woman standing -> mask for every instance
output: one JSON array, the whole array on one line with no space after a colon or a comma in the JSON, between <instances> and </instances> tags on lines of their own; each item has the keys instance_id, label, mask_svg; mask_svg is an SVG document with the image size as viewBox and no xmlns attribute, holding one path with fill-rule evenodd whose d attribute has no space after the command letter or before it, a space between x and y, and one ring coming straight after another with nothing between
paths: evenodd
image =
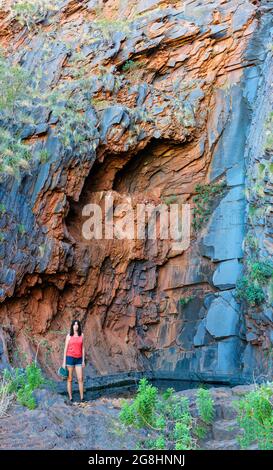
<instances>
[{"instance_id":1,"label":"woman standing","mask_svg":"<svg viewBox=\"0 0 273 470\"><path fill-rule=\"evenodd\" d=\"M72 389L73 371L75 366L78 383L81 403L83 400L83 367L85 367L85 352L83 340L84 340L81 325L79 320L73 320L71 324L70 333L66 338L64 350L63 366L65 369L66 365L69 373L67 381L67 389L70 401L71 402L73 401L72 394Z\"/></svg>"}]
</instances>

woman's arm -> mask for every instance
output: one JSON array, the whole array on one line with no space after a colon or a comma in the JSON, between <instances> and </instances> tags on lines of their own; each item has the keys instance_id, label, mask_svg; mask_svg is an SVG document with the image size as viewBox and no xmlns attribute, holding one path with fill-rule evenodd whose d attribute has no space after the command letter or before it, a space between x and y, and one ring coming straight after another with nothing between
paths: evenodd
<instances>
[{"instance_id":1,"label":"woman's arm","mask_svg":"<svg viewBox=\"0 0 273 470\"><path fill-rule=\"evenodd\" d=\"M66 336L64 351L63 360L63 366L65 369L66 365L66 355L69 339L69 335Z\"/></svg>"},{"instance_id":2,"label":"woman's arm","mask_svg":"<svg viewBox=\"0 0 273 470\"><path fill-rule=\"evenodd\" d=\"M85 364L85 353L84 340L84 336L82 332L83 341L82 348L82 365L84 368Z\"/></svg>"}]
</instances>

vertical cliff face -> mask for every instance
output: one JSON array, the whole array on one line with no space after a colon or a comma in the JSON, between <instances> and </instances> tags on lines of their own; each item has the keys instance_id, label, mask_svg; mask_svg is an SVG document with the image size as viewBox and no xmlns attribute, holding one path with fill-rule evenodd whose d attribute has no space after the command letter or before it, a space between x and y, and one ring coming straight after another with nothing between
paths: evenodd
<instances>
[{"instance_id":1,"label":"vertical cliff face","mask_svg":"<svg viewBox=\"0 0 273 470\"><path fill-rule=\"evenodd\" d=\"M254 374L269 374L272 342L272 279L268 273L267 286L262 284L263 302L252 302L235 294L235 287L242 276L247 279L250 262L260 263L272 260L272 147L267 143L272 105L272 21L273 2L229 1L160 1L120 2L112 0L103 3L92 1L63 1L57 10L43 12L35 24L20 24L18 17L3 7L0 14L1 32L0 40L7 57L29 73L28 79L35 92L26 106L32 122L23 122L19 134L34 156L28 169L21 168L19 178L14 176L7 165L0 184L1 217L0 272L0 315L3 358L18 349L33 354L39 344L39 360L48 371L61 358L64 338L72 318L83 320L88 357L97 374L134 370L152 370L158 375L188 379L231 381L245 381ZM113 197L114 205L131 203L134 210L138 204L191 204L193 222L189 247L174 251L170 239L85 240L82 232L85 204L96 203L104 209L107 195ZM115 213L115 219L121 222L124 215Z\"/></svg>"}]
</instances>

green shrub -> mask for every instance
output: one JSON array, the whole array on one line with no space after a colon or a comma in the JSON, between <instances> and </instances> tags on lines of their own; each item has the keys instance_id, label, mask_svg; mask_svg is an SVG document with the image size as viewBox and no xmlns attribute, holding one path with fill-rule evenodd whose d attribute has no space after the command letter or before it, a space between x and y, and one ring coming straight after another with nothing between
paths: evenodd
<instances>
[{"instance_id":1,"label":"green shrub","mask_svg":"<svg viewBox=\"0 0 273 470\"><path fill-rule=\"evenodd\" d=\"M42 77L38 69L34 77L30 77L19 65L13 65L0 53L0 111L1 115L0 130L0 173L19 177L21 168L29 169L31 157L34 157L44 163L50 158L46 149L35 152L35 144L27 143L21 136L27 125L35 123L31 121L31 110L40 106L50 109L52 116L56 118L57 123L54 129L54 132L68 152L74 150L79 154L90 152L91 148L95 148L92 137L94 129L92 121L88 117L86 112L90 107L90 94L87 89L89 81L83 85L83 80L74 81L72 86L67 85L57 87L53 90L41 93L40 88L40 82Z\"/></svg>"},{"instance_id":2,"label":"green shrub","mask_svg":"<svg viewBox=\"0 0 273 470\"><path fill-rule=\"evenodd\" d=\"M256 262L249 261L248 266L249 276L251 280L256 281L260 284L264 284L269 280L267 279L273 276L273 266L271 263L267 262L263 262L255 261Z\"/></svg>"},{"instance_id":3,"label":"green shrub","mask_svg":"<svg viewBox=\"0 0 273 470\"><path fill-rule=\"evenodd\" d=\"M243 432L242 436L238 438L241 448L245 449L254 443L258 444L258 448L261 450L273 450L273 409L272 405L273 399L273 383L270 384L262 385L247 394L235 404L238 411L238 415L237 420L239 425Z\"/></svg>"},{"instance_id":4,"label":"green shrub","mask_svg":"<svg viewBox=\"0 0 273 470\"><path fill-rule=\"evenodd\" d=\"M17 392L20 388L24 387L25 381L25 373L24 369L20 368L16 368L11 371L7 369L5 369L3 374L4 378L9 384L9 391L10 393Z\"/></svg>"},{"instance_id":5,"label":"green shrub","mask_svg":"<svg viewBox=\"0 0 273 470\"><path fill-rule=\"evenodd\" d=\"M199 388L197 392L197 397L196 402L199 415L202 420L205 424L209 424L212 423L214 416L214 402L211 396L211 394L209 390L201 388Z\"/></svg>"},{"instance_id":6,"label":"green shrub","mask_svg":"<svg viewBox=\"0 0 273 470\"><path fill-rule=\"evenodd\" d=\"M40 22L46 18L47 14L51 11L58 11L58 2L50 0L13 0L10 7L10 11L13 18L15 18L22 26L26 26L30 30L36 23Z\"/></svg>"},{"instance_id":7,"label":"green shrub","mask_svg":"<svg viewBox=\"0 0 273 470\"><path fill-rule=\"evenodd\" d=\"M121 31L129 33L130 31L130 20L122 19L112 19L114 18L109 19L104 16L103 12L99 12L99 13L95 19L92 24L93 28L99 30L105 39L108 40L111 38L112 34L118 31Z\"/></svg>"},{"instance_id":8,"label":"green shrub","mask_svg":"<svg viewBox=\"0 0 273 470\"><path fill-rule=\"evenodd\" d=\"M258 261L249 260L247 264L247 271L246 275L239 279L236 286L236 295L239 300L243 300L247 302L250 306L257 306L261 304L265 301L265 294L262 287L264 285L272 278L273 274L273 266L271 263L263 261Z\"/></svg>"},{"instance_id":9,"label":"green shrub","mask_svg":"<svg viewBox=\"0 0 273 470\"><path fill-rule=\"evenodd\" d=\"M10 390L10 384L8 380L4 377L0 377L0 418L6 416L6 413L13 400L14 396L14 395Z\"/></svg>"},{"instance_id":10,"label":"green shrub","mask_svg":"<svg viewBox=\"0 0 273 470\"><path fill-rule=\"evenodd\" d=\"M193 300L193 297L191 296L187 296L189 297L184 297L179 299L179 304L181 307L182 308L183 308L188 305L189 302Z\"/></svg>"},{"instance_id":11,"label":"green shrub","mask_svg":"<svg viewBox=\"0 0 273 470\"><path fill-rule=\"evenodd\" d=\"M156 437L155 444L154 448L160 450L164 450L166 447L164 436L159 436L157 439Z\"/></svg>"},{"instance_id":12,"label":"green shrub","mask_svg":"<svg viewBox=\"0 0 273 470\"><path fill-rule=\"evenodd\" d=\"M53 115L58 119L58 124L55 130L55 132L64 146L68 148L74 148L74 150L78 149L79 152L90 151L89 145L90 143L90 135L92 135L93 125L91 121L85 113L86 110L89 105L89 101L81 93L80 89L75 90L73 93L69 90L59 89L55 89L48 98L48 101L52 110Z\"/></svg>"},{"instance_id":13,"label":"green shrub","mask_svg":"<svg viewBox=\"0 0 273 470\"><path fill-rule=\"evenodd\" d=\"M42 374L41 369L33 362L25 368L17 368L11 371L5 370L3 375L9 384L8 389L9 393L15 393L18 401L22 405L28 407L29 409L33 409L36 407L36 403L35 399L33 395L33 391L38 388L42 385L46 383L46 381Z\"/></svg>"},{"instance_id":14,"label":"green shrub","mask_svg":"<svg viewBox=\"0 0 273 470\"><path fill-rule=\"evenodd\" d=\"M36 402L32 392L34 392L33 391L30 386L26 385L25 386L17 391L17 399L20 404L32 410L36 408Z\"/></svg>"},{"instance_id":15,"label":"green shrub","mask_svg":"<svg viewBox=\"0 0 273 470\"><path fill-rule=\"evenodd\" d=\"M126 78L130 80L132 82L138 82L142 80L144 71L145 71L145 63L142 61L127 60L123 65L121 69L122 73L126 73Z\"/></svg>"},{"instance_id":16,"label":"green shrub","mask_svg":"<svg viewBox=\"0 0 273 470\"><path fill-rule=\"evenodd\" d=\"M168 449L187 450L195 447L195 441L193 434L194 421L189 410L189 402L187 398L182 396L175 396L173 388L166 390L163 394L159 394L158 389L152 385L145 378L140 380L138 391L135 398L131 404L124 402L119 417L122 424L144 429L149 433L149 438L137 444L137 449Z\"/></svg>"},{"instance_id":17,"label":"green shrub","mask_svg":"<svg viewBox=\"0 0 273 470\"><path fill-rule=\"evenodd\" d=\"M242 301L243 300L247 302L250 306L257 306L263 303L265 299L265 295L263 291L262 287L251 282L248 278L244 276L237 282L236 289L236 295L237 299Z\"/></svg>"},{"instance_id":18,"label":"green shrub","mask_svg":"<svg viewBox=\"0 0 273 470\"><path fill-rule=\"evenodd\" d=\"M175 423L174 432L175 450L185 450L192 449L193 445L193 439L191 434L192 420L192 419L189 413L185 413L181 420Z\"/></svg>"},{"instance_id":19,"label":"green shrub","mask_svg":"<svg viewBox=\"0 0 273 470\"><path fill-rule=\"evenodd\" d=\"M266 122L266 140L265 149L269 151L273 149L273 112L271 112L268 117L268 118Z\"/></svg>"},{"instance_id":20,"label":"green shrub","mask_svg":"<svg viewBox=\"0 0 273 470\"><path fill-rule=\"evenodd\" d=\"M25 103L30 97L30 93L27 84L27 75L20 66L11 64L8 60L4 58L3 54L0 51L0 111L1 115L0 134L0 173L18 175L19 168L29 168L28 162L31 156L30 147L23 142L20 136L24 121L27 117L22 110L24 109ZM8 124L13 128L12 132L7 128Z\"/></svg>"},{"instance_id":21,"label":"green shrub","mask_svg":"<svg viewBox=\"0 0 273 470\"><path fill-rule=\"evenodd\" d=\"M194 196L193 201L195 205L193 212L193 227L196 232L201 229L204 223L206 223L208 220L212 210L212 205L216 197L218 197L224 192L225 183L221 183L217 184L198 184L195 188L196 196Z\"/></svg>"},{"instance_id":22,"label":"green shrub","mask_svg":"<svg viewBox=\"0 0 273 470\"><path fill-rule=\"evenodd\" d=\"M158 398L158 392L157 388L148 383L147 379L140 379L137 395L132 405L124 404L120 415L121 421L125 424L129 425L133 424L137 427L140 427L148 425L153 426L155 423L155 405Z\"/></svg>"},{"instance_id":23,"label":"green shrub","mask_svg":"<svg viewBox=\"0 0 273 470\"><path fill-rule=\"evenodd\" d=\"M127 60L123 65L121 69L124 73L125 72L129 70L133 70L138 69L139 65L138 62L133 61L135 60Z\"/></svg>"},{"instance_id":24,"label":"green shrub","mask_svg":"<svg viewBox=\"0 0 273 470\"><path fill-rule=\"evenodd\" d=\"M174 203L177 203L177 197L176 195L172 195L167 197L164 199L164 203L167 205L170 205Z\"/></svg>"},{"instance_id":25,"label":"green shrub","mask_svg":"<svg viewBox=\"0 0 273 470\"><path fill-rule=\"evenodd\" d=\"M49 159L49 154L47 149L42 149L40 152L39 158L41 163L46 163Z\"/></svg>"},{"instance_id":26,"label":"green shrub","mask_svg":"<svg viewBox=\"0 0 273 470\"><path fill-rule=\"evenodd\" d=\"M0 92L0 111L7 111L13 112L15 109L17 104L21 99L22 97L25 98L27 93L26 86L27 75L25 71L19 65L15 65L8 62L8 61L0 50L0 85L1 83Z\"/></svg>"},{"instance_id":27,"label":"green shrub","mask_svg":"<svg viewBox=\"0 0 273 470\"><path fill-rule=\"evenodd\" d=\"M206 437L207 433L208 429L207 431L207 426L203 425L197 425L195 428L194 432L197 438L200 439L204 439Z\"/></svg>"},{"instance_id":28,"label":"green shrub","mask_svg":"<svg viewBox=\"0 0 273 470\"><path fill-rule=\"evenodd\" d=\"M101 99L97 99L93 98L91 101L91 104L96 108L99 110L103 109L109 106L109 100Z\"/></svg>"},{"instance_id":29,"label":"green shrub","mask_svg":"<svg viewBox=\"0 0 273 470\"><path fill-rule=\"evenodd\" d=\"M250 234L248 234L245 239L246 244L252 249L252 250L257 251L258 247L259 247L259 243L258 239L254 236Z\"/></svg>"},{"instance_id":30,"label":"green shrub","mask_svg":"<svg viewBox=\"0 0 273 470\"><path fill-rule=\"evenodd\" d=\"M18 232L22 235L23 235L27 232L26 231L24 224L19 224L18 227Z\"/></svg>"},{"instance_id":31,"label":"green shrub","mask_svg":"<svg viewBox=\"0 0 273 470\"><path fill-rule=\"evenodd\" d=\"M0 127L0 172L3 173L18 176L19 172L19 168L28 168L29 166L28 161L30 160L31 156L30 148L25 144L21 140L18 136L14 135L7 130L5 130Z\"/></svg>"}]
</instances>

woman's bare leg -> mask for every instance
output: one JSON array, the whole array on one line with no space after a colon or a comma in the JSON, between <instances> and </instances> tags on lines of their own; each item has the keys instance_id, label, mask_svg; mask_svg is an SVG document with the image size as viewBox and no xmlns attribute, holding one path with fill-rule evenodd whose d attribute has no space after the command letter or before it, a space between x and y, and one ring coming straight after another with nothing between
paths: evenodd
<instances>
[{"instance_id":1,"label":"woman's bare leg","mask_svg":"<svg viewBox=\"0 0 273 470\"><path fill-rule=\"evenodd\" d=\"M68 376L67 383L67 390L69 397L69 399L72 399L72 386L73 376L73 372L74 366L67 366L69 374Z\"/></svg>"},{"instance_id":2,"label":"woman's bare leg","mask_svg":"<svg viewBox=\"0 0 273 470\"><path fill-rule=\"evenodd\" d=\"M75 366L77 378L79 387L80 399L83 400L83 369L81 365L77 365Z\"/></svg>"}]
</instances>

